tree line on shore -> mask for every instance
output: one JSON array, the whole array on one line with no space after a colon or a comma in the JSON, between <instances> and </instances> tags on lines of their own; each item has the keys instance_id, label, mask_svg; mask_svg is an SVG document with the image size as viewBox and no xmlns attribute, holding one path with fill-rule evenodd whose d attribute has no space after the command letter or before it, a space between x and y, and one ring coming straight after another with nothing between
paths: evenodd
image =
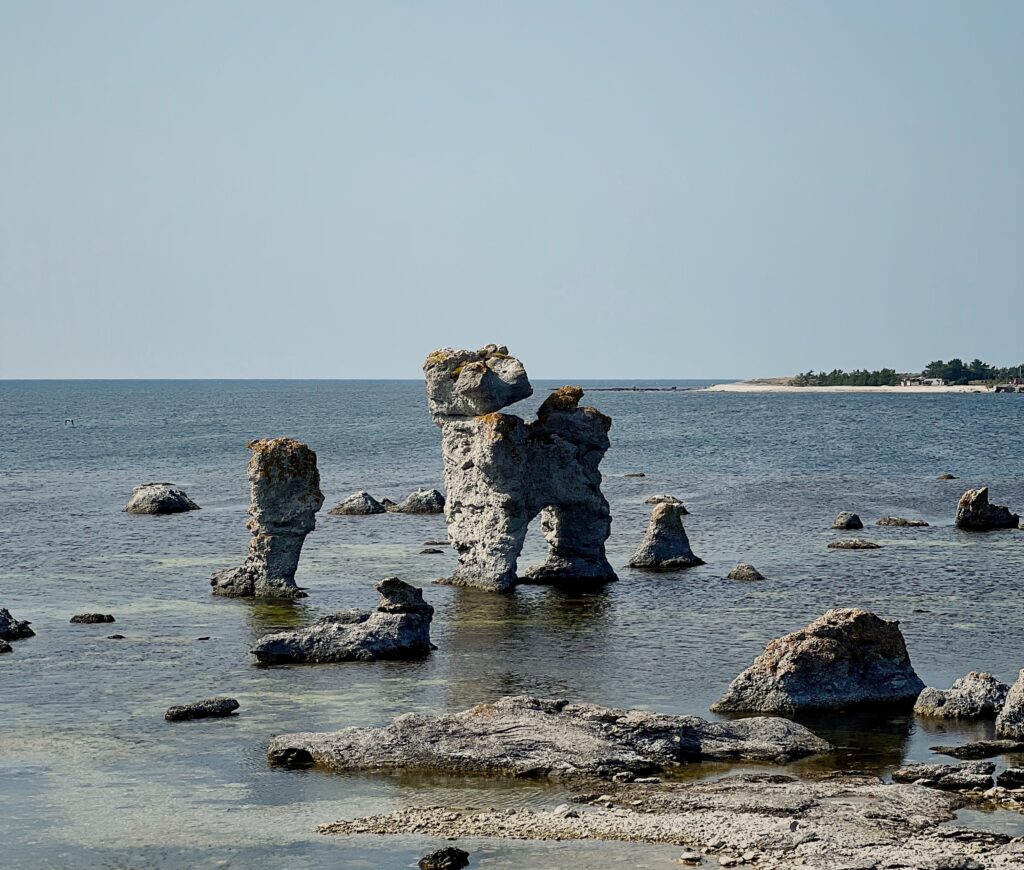
<instances>
[{"instance_id":1,"label":"tree line on shore","mask_svg":"<svg viewBox=\"0 0 1024 870\"><path fill-rule=\"evenodd\" d=\"M948 361L938 360L930 362L921 373L920 377L942 379L947 383L964 385L978 381L984 382L989 381L1003 382L1022 375L1024 371L1024 364L1004 368L993 366L977 358L966 364L959 357ZM877 370L856 369L848 372L841 369L835 369L830 372L815 372L811 370L799 374L792 379L792 384L798 386L897 386L905 376L890 367Z\"/></svg>"}]
</instances>

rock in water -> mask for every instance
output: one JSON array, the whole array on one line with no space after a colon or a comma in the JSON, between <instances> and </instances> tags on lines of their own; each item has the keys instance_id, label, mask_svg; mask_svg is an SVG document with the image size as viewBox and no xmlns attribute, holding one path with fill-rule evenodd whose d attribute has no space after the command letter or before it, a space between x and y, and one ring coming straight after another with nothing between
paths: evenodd
<instances>
[{"instance_id":1,"label":"rock in water","mask_svg":"<svg viewBox=\"0 0 1024 870\"><path fill-rule=\"evenodd\" d=\"M14 618L8 609L4 608L0 608L0 640L8 641L26 638L34 636L35 632L30 627L30 621L20 621Z\"/></svg>"},{"instance_id":2,"label":"rock in water","mask_svg":"<svg viewBox=\"0 0 1024 870\"><path fill-rule=\"evenodd\" d=\"M849 539L843 539L830 542L827 546L829 549L852 550L868 550L881 549L880 545L862 538L853 538Z\"/></svg>"},{"instance_id":3,"label":"rock in water","mask_svg":"<svg viewBox=\"0 0 1024 870\"><path fill-rule=\"evenodd\" d=\"M242 566L215 573L210 581L215 595L278 598L303 598L307 594L296 586L294 579L304 539L315 527L315 515L325 500L320 490L316 454L307 445L289 438L254 440L248 445L252 452L247 471L250 489L249 519L247 525L252 534L248 555Z\"/></svg>"},{"instance_id":4,"label":"rock in water","mask_svg":"<svg viewBox=\"0 0 1024 870\"><path fill-rule=\"evenodd\" d=\"M1024 739L1024 668L1019 673L1017 681L1011 687L1002 710L996 720L996 733L998 737L1016 739Z\"/></svg>"},{"instance_id":5,"label":"rock in water","mask_svg":"<svg viewBox=\"0 0 1024 870\"><path fill-rule=\"evenodd\" d=\"M863 523L858 515L852 512L841 512L835 519L832 525L833 529L854 530L863 528Z\"/></svg>"},{"instance_id":6,"label":"rock in water","mask_svg":"<svg viewBox=\"0 0 1024 870\"><path fill-rule=\"evenodd\" d=\"M333 733L284 734L272 740L267 755L272 764L288 767L321 767L336 770L428 770L528 777L610 777L623 771L645 774L704 759L790 760L831 750L832 746L802 726L785 719L759 717L712 724L700 718L611 709L588 704L513 695L457 713L443 715L407 714L380 728L349 728Z\"/></svg>"},{"instance_id":7,"label":"rock in water","mask_svg":"<svg viewBox=\"0 0 1024 870\"><path fill-rule=\"evenodd\" d=\"M727 692L711 709L720 712L776 712L793 714L800 711L840 709L865 704L911 705L925 686L912 667L898 622L886 622L874 614L860 609L833 609L798 631L771 641L762 655L731 684Z\"/></svg>"},{"instance_id":8,"label":"rock in water","mask_svg":"<svg viewBox=\"0 0 1024 870\"><path fill-rule=\"evenodd\" d=\"M969 760L983 759L1011 753L1015 754L1024 752L1024 741L1010 739L1001 740L983 740L954 746L940 745L930 747L931 751L960 759Z\"/></svg>"},{"instance_id":9,"label":"rock in water","mask_svg":"<svg viewBox=\"0 0 1024 870\"><path fill-rule=\"evenodd\" d=\"M609 505L602 493L599 465L609 446L610 419L592 408L578 407L584 391L578 387L564 387L552 392L540 407L535 421L529 423L499 410L533 393L521 362L508 354L507 348L490 345L478 351L443 349L429 355L424 365L428 405L434 421L441 429L447 496L445 510L450 540L460 562L448 583L506 592L522 579L534 582L584 582L596 585L616 578L604 552L611 524ZM530 522L539 515L548 546L547 562L519 575L516 568Z\"/></svg>"},{"instance_id":10,"label":"rock in water","mask_svg":"<svg viewBox=\"0 0 1024 870\"><path fill-rule=\"evenodd\" d=\"M938 718L960 718L964 719L995 718L1003 708L1010 687L996 679L993 675L985 672L970 672L965 676L956 680L950 689L945 691L929 687L923 690L915 703L914 712L920 715Z\"/></svg>"},{"instance_id":11,"label":"rock in water","mask_svg":"<svg viewBox=\"0 0 1024 870\"><path fill-rule=\"evenodd\" d=\"M1020 518L1006 507L990 504L988 498L988 486L966 491L961 497L957 507L955 523L958 528L971 531L983 531L995 529L1017 528Z\"/></svg>"},{"instance_id":12,"label":"rock in water","mask_svg":"<svg viewBox=\"0 0 1024 870\"><path fill-rule=\"evenodd\" d=\"M647 498L644 503L649 505L666 504L675 504L680 506L683 515L689 515L688 511L680 500L673 496L665 494L653 495Z\"/></svg>"},{"instance_id":13,"label":"rock in water","mask_svg":"<svg viewBox=\"0 0 1024 870\"><path fill-rule=\"evenodd\" d=\"M992 778L996 765L990 762L971 762L957 765L935 764L912 764L895 770L891 776L895 783L911 783L933 788L954 791L973 789L989 789L994 784Z\"/></svg>"},{"instance_id":14,"label":"rock in water","mask_svg":"<svg viewBox=\"0 0 1024 870\"><path fill-rule=\"evenodd\" d=\"M416 490L397 504L389 508L390 512L410 514L444 514L445 498L437 489Z\"/></svg>"},{"instance_id":15,"label":"rock in water","mask_svg":"<svg viewBox=\"0 0 1024 870\"><path fill-rule=\"evenodd\" d=\"M928 527L929 525L926 521L920 520L913 520L900 517L883 517L876 521L876 526L893 527Z\"/></svg>"},{"instance_id":16,"label":"rock in water","mask_svg":"<svg viewBox=\"0 0 1024 870\"><path fill-rule=\"evenodd\" d=\"M183 705L173 706L168 709L165 714L165 719L169 721L180 721L204 718L219 717L226 717L232 715L240 706L237 700L225 697L215 697Z\"/></svg>"},{"instance_id":17,"label":"rock in water","mask_svg":"<svg viewBox=\"0 0 1024 870\"><path fill-rule=\"evenodd\" d=\"M727 579L739 581L760 581L765 579L763 575L753 566L745 563L740 563L727 575Z\"/></svg>"},{"instance_id":18,"label":"rock in water","mask_svg":"<svg viewBox=\"0 0 1024 870\"><path fill-rule=\"evenodd\" d=\"M114 618L111 614L93 613L86 613L73 616L70 620L70 624L102 624L115 622Z\"/></svg>"},{"instance_id":19,"label":"rock in water","mask_svg":"<svg viewBox=\"0 0 1024 870\"><path fill-rule=\"evenodd\" d=\"M955 480L959 478L951 473L944 473L939 475L937 479L945 481L950 480Z\"/></svg>"},{"instance_id":20,"label":"rock in water","mask_svg":"<svg viewBox=\"0 0 1024 870\"><path fill-rule=\"evenodd\" d=\"M420 657L427 654L434 648L430 641L430 625L434 609L423 600L422 591L396 578L387 578L376 585L380 598L376 612L346 611L326 617L301 630L276 633L262 637L251 650L259 662L265 664L298 663L319 663Z\"/></svg>"},{"instance_id":21,"label":"rock in water","mask_svg":"<svg viewBox=\"0 0 1024 870\"><path fill-rule=\"evenodd\" d=\"M13 647L5 640L0 639L0 654L13 652Z\"/></svg>"},{"instance_id":22,"label":"rock in water","mask_svg":"<svg viewBox=\"0 0 1024 870\"><path fill-rule=\"evenodd\" d=\"M365 490L354 493L334 507L328 512L333 515L368 515L386 513L386 508Z\"/></svg>"},{"instance_id":23,"label":"rock in water","mask_svg":"<svg viewBox=\"0 0 1024 870\"><path fill-rule=\"evenodd\" d=\"M651 512L648 526L643 539L630 561L630 567L663 572L680 570L705 563L692 552L681 518L683 513L679 504L663 503L655 506Z\"/></svg>"},{"instance_id":24,"label":"rock in water","mask_svg":"<svg viewBox=\"0 0 1024 870\"><path fill-rule=\"evenodd\" d=\"M469 853L456 847L444 847L429 854L420 859L418 863L419 870L462 870L469 865Z\"/></svg>"},{"instance_id":25,"label":"rock in water","mask_svg":"<svg viewBox=\"0 0 1024 870\"><path fill-rule=\"evenodd\" d=\"M134 488L132 495L123 511L135 514L170 514L197 510L201 507L190 499L183 490L170 483L148 483Z\"/></svg>"}]
</instances>

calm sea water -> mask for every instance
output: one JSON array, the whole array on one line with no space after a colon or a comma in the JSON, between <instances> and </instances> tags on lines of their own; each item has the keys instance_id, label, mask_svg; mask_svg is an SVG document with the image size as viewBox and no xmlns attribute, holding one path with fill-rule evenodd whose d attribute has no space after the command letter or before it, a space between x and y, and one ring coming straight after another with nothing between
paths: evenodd
<instances>
[{"instance_id":1,"label":"calm sea water","mask_svg":"<svg viewBox=\"0 0 1024 870\"><path fill-rule=\"evenodd\" d=\"M369 868L410 866L433 843L421 837L332 839L312 833L316 823L416 804L543 806L565 798L556 787L465 779L339 776L268 769L264 750L273 733L384 723L403 712L456 710L509 693L552 695L618 706L707 715L707 707L770 640L835 606L862 606L901 621L916 668L928 684L944 686L970 669L987 669L1009 682L1024 663L1024 533L963 534L951 526L956 499L967 486L990 484L994 501L1024 509L1024 398L986 395L790 395L594 392L586 400L613 417L612 446L602 467L615 522L608 548L613 565L624 567L645 526L648 494L668 492L686 500L691 543L708 564L681 574L651 576L622 568L619 582L588 595L527 586L507 596L428 585L454 567L453 555L418 555L424 541L444 535L443 517L332 518L325 510L358 488L395 499L441 481L439 434L427 416L421 382L0 382L0 605L31 621L39 634L0 659L0 836L5 867L142 867ZM287 608L212 598L207 581L212 571L240 563L246 551L247 440L278 435L296 436L316 449L327 505L305 546L299 579L311 598ZM246 652L267 631L299 625L343 607L373 607L375 581L391 574L426 587L438 651L422 662L257 669ZM846 716L809 723L842 747L835 764L883 772L905 759L928 759L931 742L986 735L986 726L948 729L904 717ZM670 867L679 849L611 844L539 844L470 842L479 867ZM831 519L848 508L869 522L887 513L927 519L930 529L866 529L884 548L869 552L829 551ZM163 479L182 485L204 510L174 517L135 517L120 512L134 485ZM223 692L241 700L240 715L230 720L169 725L161 717L167 705ZM759 585L723 579L738 560L753 562L769 579ZM114 626L70 626L70 615L86 610L114 613ZM543 541L538 527L523 560L540 560ZM552 384L535 383L537 395L518 412L530 414ZM951 483L935 480L945 470L961 476Z\"/></svg>"}]
</instances>

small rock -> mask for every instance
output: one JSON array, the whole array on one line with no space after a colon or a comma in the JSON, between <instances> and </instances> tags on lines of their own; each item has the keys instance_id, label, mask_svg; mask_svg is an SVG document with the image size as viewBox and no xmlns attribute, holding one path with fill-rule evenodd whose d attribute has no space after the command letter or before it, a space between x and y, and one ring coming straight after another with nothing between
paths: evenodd
<instances>
[{"instance_id":1,"label":"small rock","mask_svg":"<svg viewBox=\"0 0 1024 870\"><path fill-rule=\"evenodd\" d=\"M832 529L854 530L863 528L863 523L858 515L852 512L841 512L835 519L832 525Z\"/></svg>"},{"instance_id":2,"label":"small rock","mask_svg":"<svg viewBox=\"0 0 1024 870\"><path fill-rule=\"evenodd\" d=\"M125 639L125 636L121 634L114 634L107 636L106 640L107 639Z\"/></svg>"},{"instance_id":3,"label":"small rock","mask_svg":"<svg viewBox=\"0 0 1024 870\"><path fill-rule=\"evenodd\" d=\"M880 545L862 538L854 538L850 539L842 539L831 542L827 545L829 549L850 550L870 550L879 549Z\"/></svg>"},{"instance_id":4,"label":"small rock","mask_svg":"<svg viewBox=\"0 0 1024 870\"><path fill-rule=\"evenodd\" d=\"M642 478L646 477L646 474L642 472L636 472L632 473L625 473L623 477L630 478Z\"/></svg>"},{"instance_id":5,"label":"small rock","mask_svg":"<svg viewBox=\"0 0 1024 870\"><path fill-rule=\"evenodd\" d=\"M461 870L469 865L469 853L456 847L443 847L421 858L418 863L419 870Z\"/></svg>"},{"instance_id":6,"label":"small rock","mask_svg":"<svg viewBox=\"0 0 1024 870\"><path fill-rule=\"evenodd\" d=\"M990 674L985 672L970 672L965 676L956 680L951 688L945 691L929 687L923 690L915 704L914 712L920 715L941 718L977 719L982 718L995 718L1003 708L1010 688Z\"/></svg>"},{"instance_id":7,"label":"small rock","mask_svg":"<svg viewBox=\"0 0 1024 870\"><path fill-rule=\"evenodd\" d=\"M702 863L703 858L699 852L688 851L681 854L677 860L680 863L691 865L698 865Z\"/></svg>"},{"instance_id":8,"label":"small rock","mask_svg":"<svg viewBox=\"0 0 1024 870\"><path fill-rule=\"evenodd\" d=\"M704 564L703 560L693 553L681 519L682 515L681 505L669 503L656 504L651 512L648 526L643 539L630 561L630 567L654 571L674 571Z\"/></svg>"},{"instance_id":9,"label":"small rock","mask_svg":"<svg viewBox=\"0 0 1024 870\"><path fill-rule=\"evenodd\" d=\"M0 640L8 641L26 638L34 636L35 632L30 627L30 621L20 621L14 618L10 611L5 608L0 608Z\"/></svg>"},{"instance_id":10,"label":"small rock","mask_svg":"<svg viewBox=\"0 0 1024 870\"><path fill-rule=\"evenodd\" d=\"M998 740L983 740L955 746L939 745L930 747L932 752L964 760L976 760L999 756L1008 753L1024 753L1024 741L1007 739Z\"/></svg>"},{"instance_id":11,"label":"small rock","mask_svg":"<svg viewBox=\"0 0 1024 870\"><path fill-rule=\"evenodd\" d=\"M199 505L192 501L184 491L173 484L165 483L148 483L134 488L133 493L123 511L134 514L162 515L199 510Z\"/></svg>"},{"instance_id":12,"label":"small rock","mask_svg":"<svg viewBox=\"0 0 1024 870\"><path fill-rule=\"evenodd\" d=\"M426 555L443 554L443 550L435 548L425 548L420 551L420 555Z\"/></svg>"},{"instance_id":13,"label":"small rock","mask_svg":"<svg viewBox=\"0 0 1024 870\"><path fill-rule=\"evenodd\" d=\"M763 575L752 565L745 563L740 563L727 574L727 579L738 581L760 581L765 579Z\"/></svg>"},{"instance_id":14,"label":"small rock","mask_svg":"<svg viewBox=\"0 0 1024 870\"><path fill-rule=\"evenodd\" d=\"M241 706L237 700L225 697L215 697L183 705L173 706L168 709L165 714L165 719L169 721L181 721L212 717L226 717L231 715Z\"/></svg>"},{"instance_id":15,"label":"small rock","mask_svg":"<svg viewBox=\"0 0 1024 870\"><path fill-rule=\"evenodd\" d=\"M561 804L553 810L553 814L561 818L579 818L579 812L571 807L567 804Z\"/></svg>"},{"instance_id":16,"label":"small rock","mask_svg":"<svg viewBox=\"0 0 1024 870\"><path fill-rule=\"evenodd\" d=\"M948 473L943 473L938 476L937 480L954 480L959 479L955 475Z\"/></svg>"},{"instance_id":17,"label":"small rock","mask_svg":"<svg viewBox=\"0 0 1024 870\"><path fill-rule=\"evenodd\" d=\"M916 784L938 789L954 791L976 789L987 789L993 786L992 775L996 768L994 763L977 761L957 765L935 764L914 764L903 766L892 773L893 782Z\"/></svg>"},{"instance_id":18,"label":"small rock","mask_svg":"<svg viewBox=\"0 0 1024 870\"><path fill-rule=\"evenodd\" d=\"M0 639L0 654L13 652L13 647L5 640Z\"/></svg>"},{"instance_id":19,"label":"small rock","mask_svg":"<svg viewBox=\"0 0 1024 870\"><path fill-rule=\"evenodd\" d=\"M95 613L85 613L73 616L70 620L70 624L91 624L112 623L116 621L113 616L109 614Z\"/></svg>"},{"instance_id":20,"label":"small rock","mask_svg":"<svg viewBox=\"0 0 1024 870\"><path fill-rule=\"evenodd\" d=\"M401 502L387 508L390 512L412 514L440 514L444 512L445 498L437 489L425 489L415 491L409 495Z\"/></svg>"},{"instance_id":21,"label":"small rock","mask_svg":"<svg viewBox=\"0 0 1024 870\"><path fill-rule=\"evenodd\" d=\"M357 491L328 511L330 514L340 516L355 516L381 514L386 512L386 508L366 491Z\"/></svg>"},{"instance_id":22,"label":"small rock","mask_svg":"<svg viewBox=\"0 0 1024 870\"><path fill-rule=\"evenodd\" d=\"M928 527L930 524L922 520L913 520L900 517L892 517L891 516L881 518L875 522L877 526L898 527Z\"/></svg>"},{"instance_id":23,"label":"small rock","mask_svg":"<svg viewBox=\"0 0 1024 870\"><path fill-rule=\"evenodd\" d=\"M1024 788L1024 767L1011 767L1004 770L997 778L997 783L1000 787L1013 790Z\"/></svg>"},{"instance_id":24,"label":"small rock","mask_svg":"<svg viewBox=\"0 0 1024 870\"><path fill-rule=\"evenodd\" d=\"M966 491L961 497L957 507L955 523L959 529L971 531L984 531L1009 528L1017 528L1021 518L1010 511L1007 507L989 504L988 487L981 488Z\"/></svg>"}]
</instances>

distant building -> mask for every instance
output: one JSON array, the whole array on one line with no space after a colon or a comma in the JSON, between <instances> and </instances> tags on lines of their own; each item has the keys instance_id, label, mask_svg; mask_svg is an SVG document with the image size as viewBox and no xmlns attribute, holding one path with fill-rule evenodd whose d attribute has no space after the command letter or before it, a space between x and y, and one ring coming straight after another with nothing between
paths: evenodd
<instances>
[{"instance_id":1,"label":"distant building","mask_svg":"<svg viewBox=\"0 0 1024 870\"><path fill-rule=\"evenodd\" d=\"M940 387L945 385L945 380L941 378L928 378L922 376L918 377L905 377L901 380L900 385L905 387L920 386L927 386Z\"/></svg>"}]
</instances>

